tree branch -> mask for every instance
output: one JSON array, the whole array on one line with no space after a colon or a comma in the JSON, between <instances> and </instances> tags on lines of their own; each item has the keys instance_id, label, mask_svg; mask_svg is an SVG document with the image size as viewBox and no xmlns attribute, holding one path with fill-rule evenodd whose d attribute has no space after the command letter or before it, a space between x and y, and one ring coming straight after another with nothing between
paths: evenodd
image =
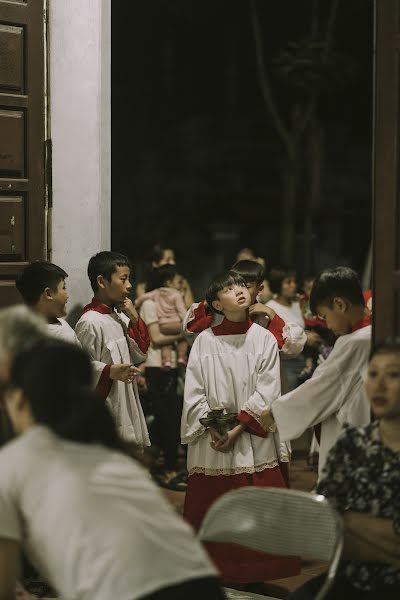
<instances>
[{"instance_id":1,"label":"tree branch","mask_svg":"<svg viewBox=\"0 0 400 600\"><path fill-rule=\"evenodd\" d=\"M252 24L254 36L258 78L263 98L268 111L279 136L284 144L290 157L293 155L293 143L289 131L280 116L272 95L271 85L267 73L264 58L264 51L259 19L255 5L255 0L250 0L250 7Z\"/></svg>"}]
</instances>

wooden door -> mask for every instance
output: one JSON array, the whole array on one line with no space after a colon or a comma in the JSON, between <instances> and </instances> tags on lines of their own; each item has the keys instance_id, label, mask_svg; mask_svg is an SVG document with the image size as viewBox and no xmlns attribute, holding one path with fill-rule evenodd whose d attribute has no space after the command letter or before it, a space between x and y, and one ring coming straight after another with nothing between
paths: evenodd
<instances>
[{"instance_id":1,"label":"wooden door","mask_svg":"<svg viewBox=\"0 0 400 600\"><path fill-rule=\"evenodd\" d=\"M45 21L44 0L0 0L0 306L8 305L20 300L14 284L17 275L29 261L45 258L46 207L45 184Z\"/></svg>"}]
</instances>

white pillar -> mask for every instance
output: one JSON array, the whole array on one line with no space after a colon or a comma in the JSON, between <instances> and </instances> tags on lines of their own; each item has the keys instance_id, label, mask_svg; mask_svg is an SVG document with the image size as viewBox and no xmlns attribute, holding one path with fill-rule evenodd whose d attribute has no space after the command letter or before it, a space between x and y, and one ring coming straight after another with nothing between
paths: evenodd
<instances>
[{"instance_id":1,"label":"white pillar","mask_svg":"<svg viewBox=\"0 0 400 600\"><path fill-rule=\"evenodd\" d=\"M86 271L89 258L98 251L110 249L111 237L111 0L49 0L49 42L50 134L53 146L52 174L53 178L53 208L50 215L50 242L51 260L66 270L69 275L67 286L70 293L69 310L73 310L89 301L92 295Z\"/></svg>"}]
</instances>

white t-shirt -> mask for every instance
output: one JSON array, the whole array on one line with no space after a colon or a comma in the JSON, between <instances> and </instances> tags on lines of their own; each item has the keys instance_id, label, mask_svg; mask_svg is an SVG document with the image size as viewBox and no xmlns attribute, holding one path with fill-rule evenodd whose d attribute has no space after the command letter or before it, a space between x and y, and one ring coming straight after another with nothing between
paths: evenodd
<instances>
[{"instance_id":1,"label":"white t-shirt","mask_svg":"<svg viewBox=\"0 0 400 600\"><path fill-rule=\"evenodd\" d=\"M275 300L271 299L265 304L274 310L278 316L282 318L286 323L295 323L304 329L305 328L305 324L301 309L299 302L293 302L290 306L286 306L281 304Z\"/></svg>"},{"instance_id":2,"label":"white t-shirt","mask_svg":"<svg viewBox=\"0 0 400 600\"><path fill-rule=\"evenodd\" d=\"M59 318L56 322L47 325L49 333L52 337L56 337L68 342L75 344L81 347L81 345L74 331L65 319Z\"/></svg>"},{"instance_id":3,"label":"white t-shirt","mask_svg":"<svg viewBox=\"0 0 400 600\"><path fill-rule=\"evenodd\" d=\"M150 299L146 299L143 303L140 309L140 316L148 327L152 324L158 322L157 307L155 302ZM155 348L152 343L151 343L148 349L146 361L145 363L146 367L162 367L162 354L160 348ZM177 365L177 358L176 353L173 349L171 357L172 366L174 369Z\"/></svg>"},{"instance_id":4,"label":"white t-shirt","mask_svg":"<svg viewBox=\"0 0 400 600\"><path fill-rule=\"evenodd\" d=\"M141 466L131 459L98 445L79 444L60 439L44 426L35 426L0 450L0 537L19 541L38 570L65 600L134 600L166 587L196 578L215 576L216 572L188 525L175 512Z\"/></svg>"}]
</instances>

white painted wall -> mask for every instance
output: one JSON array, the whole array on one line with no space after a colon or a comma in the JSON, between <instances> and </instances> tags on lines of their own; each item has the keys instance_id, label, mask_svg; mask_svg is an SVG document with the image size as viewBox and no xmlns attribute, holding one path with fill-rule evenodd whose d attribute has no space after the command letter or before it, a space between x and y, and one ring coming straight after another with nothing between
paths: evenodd
<instances>
[{"instance_id":1,"label":"white painted wall","mask_svg":"<svg viewBox=\"0 0 400 600\"><path fill-rule=\"evenodd\" d=\"M66 270L69 275L67 286L70 294L69 311L73 310L91 300L92 294L86 273L88 259L97 251L110 249L111 237L111 0L49 0L49 55L50 135L53 145L53 208L50 214L50 256L52 261Z\"/></svg>"}]
</instances>

